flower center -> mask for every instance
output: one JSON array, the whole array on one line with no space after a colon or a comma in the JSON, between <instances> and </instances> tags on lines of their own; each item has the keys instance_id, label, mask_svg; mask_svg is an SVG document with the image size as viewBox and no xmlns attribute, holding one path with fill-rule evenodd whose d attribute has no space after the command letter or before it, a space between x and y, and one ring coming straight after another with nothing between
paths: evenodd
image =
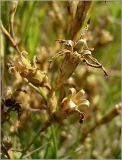
<instances>
[{"instance_id":1,"label":"flower center","mask_svg":"<svg viewBox=\"0 0 122 160\"><path fill-rule=\"evenodd\" d=\"M75 108L77 105L71 100L70 99L69 105L71 109Z\"/></svg>"}]
</instances>

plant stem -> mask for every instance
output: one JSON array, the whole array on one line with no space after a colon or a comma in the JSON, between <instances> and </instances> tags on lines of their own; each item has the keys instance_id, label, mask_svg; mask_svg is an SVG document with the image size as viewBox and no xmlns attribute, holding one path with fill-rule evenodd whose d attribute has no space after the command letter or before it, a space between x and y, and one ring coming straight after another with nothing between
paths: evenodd
<instances>
[{"instance_id":1,"label":"plant stem","mask_svg":"<svg viewBox=\"0 0 122 160\"><path fill-rule=\"evenodd\" d=\"M8 152L3 143L2 142L2 147L1 145L2 151L3 149L8 159L12 159L11 158Z\"/></svg>"},{"instance_id":2,"label":"plant stem","mask_svg":"<svg viewBox=\"0 0 122 160\"><path fill-rule=\"evenodd\" d=\"M21 53L21 51L19 49L17 44L13 38L3 25L1 22L0 26L1 30L3 33L8 39L11 43L12 45L16 50L20 55Z\"/></svg>"},{"instance_id":3,"label":"plant stem","mask_svg":"<svg viewBox=\"0 0 122 160\"><path fill-rule=\"evenodd\" d=\"M47 142L47 143L40 147L34 150L23 157L24 158L26 158L36 152L42 149L46 146L49 145L50 142Z\"/></svg>"},{"instance_id":4,"label":"plant stem","mask_svg":"<svg viewBox=\"0 0 122 160\"><path fill-rule=\"evenodd\" d=\"M25 150L24 148L22 155L21 154L20 158L21 160L24 155L28 150L34 142L38 136L39 136L41 132L45 131L50 125L51 127L51 125L53 121L52 117L51 119L47 121L43 127L39 129L35 136L33 138L26 148Z\"/></svg>"},{"instance_id":5,"label":"plant stem","mask_svg":"<svg viewBox=\"0 0 122 160\"><path fill-rule=\"evenodd\" d=\"M40 94L43 98L46 103L47 103L48 98L47 97L41 88L37 88L37 87L30 83L29 82L29 86L30 86Z\"/></svg>"},{"instance_id":6,"label":"plant stem","mask_svg":"<svg viewBox=\"0 0 122 160\"><path fill-rule=\"evenodd\" d=\"M57 151L57 143L56 138L57 140L56 135L56 130L54 125L52 125L51 128L53 141L54 151L54 157L53 158L57 159L58 158Z\"/></svg>"}]
</instances>

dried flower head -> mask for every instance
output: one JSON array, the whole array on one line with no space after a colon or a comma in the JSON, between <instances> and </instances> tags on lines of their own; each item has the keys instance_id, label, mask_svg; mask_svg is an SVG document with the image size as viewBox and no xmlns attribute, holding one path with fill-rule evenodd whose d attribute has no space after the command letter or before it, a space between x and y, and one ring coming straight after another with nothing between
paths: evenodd
<instances>
[{"instance_id":1,"label":"dried flower head","mask_svg":"<svg viewBox=\"0 0 122 160\"><path fill-rule=\"evenodd\" d=\"M60 65L58 74L56 82L56 86L57 88L59 87L68 80L68 79L72 74L80 62L82 62L88 66L97 68L101 68L106 76L108 75L105 69L96 59L92 57L92 52L93 48L89 48L87 44L87 40L86 35L88 29L88 25L83 31L79 40L75 42L71 40L57 40L59 43L64 45L65 47L66 48L60 51L55 55L54 56L50 61L51 62L59 56L64 55L66 55L65 56L61 64ZM90 63L88 60L92 61L95 64Z\"/></svg>"},{"instance_id":2,"label":"dried flower head","mask_svg":"<svg viewBox=\"0 0 122 160\"><path fill-rule=\"evenodd\" d=\"M13 72L17 72L22 76L20 77L26 78L27 81L31 83L37 87L45 87L49 89L50 89L50 86L48 82L48 78L46 72L44 71L39 70L36 66L36 59L34 56L33 62L33 66L30 61L26 56L27 53L24 51L23 51L20 56L15 59L10 59L8 65L9 70Z\"/></svg>"}]
</instances>

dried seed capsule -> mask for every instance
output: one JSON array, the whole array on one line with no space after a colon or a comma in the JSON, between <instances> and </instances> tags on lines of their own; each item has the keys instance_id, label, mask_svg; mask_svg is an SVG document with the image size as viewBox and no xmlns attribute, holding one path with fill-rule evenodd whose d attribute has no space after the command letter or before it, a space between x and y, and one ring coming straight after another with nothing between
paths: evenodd
<instances>
[{"instance_id":1,"label":"dried seed capsule","mask_svg":"<svg viewBox=\"0 0 122 160\"><path fill-rule=\"evenodd\" d=\"M73 72L77 66L79 64L81 55L77 52L75 50L74 54L73 52L71 56L71 53L66 54L66 55L63 61L60 66L57 79L56 84L58 86L59 86L64 83L66 82Z\"/></svg>"},{"instance_id":2,"label":"dried seed capsule","mask_svg":"<svg viewBox=\"0 0 122 160\"><path fill-rule=\"evenodd\" d=\"M77 52L81 51L84 47L85 43L86 45L86 40L84 39L80 39L76 44L74 47L74 51L78 51Z\"/></svg>"}]
</instances>

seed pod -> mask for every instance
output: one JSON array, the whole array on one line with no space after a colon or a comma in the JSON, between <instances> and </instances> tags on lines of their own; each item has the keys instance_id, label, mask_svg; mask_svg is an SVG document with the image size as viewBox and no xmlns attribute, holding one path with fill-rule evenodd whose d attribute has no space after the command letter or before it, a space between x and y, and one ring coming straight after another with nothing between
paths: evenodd
<instances>
[{"instance_id":1,"label":"seed pod","mask_svg":"<svg viewBox=\"0 0 122 160\"><path fill-rule=\"evenodd\" d=\"M76 44L74 47L74 50L78 52L82 50L83 49L85 44L86 44L86 40L81 38Z\"/></svg>"},{"instance_id":2,"label":"seed pod","mask_svg":"<svg viewBox=\"0 0 122 160\"><path fill-rule=\"evenodd\" d=\"M66 55L63 61L60 66L57 79L56 84L58 87L64 83L66 82L73 72L79 63L80 61L80 55L79 53L75 51L74 54L73 52L71 57L71 53L66 54Z\"/></svg>"}]
</instances>

